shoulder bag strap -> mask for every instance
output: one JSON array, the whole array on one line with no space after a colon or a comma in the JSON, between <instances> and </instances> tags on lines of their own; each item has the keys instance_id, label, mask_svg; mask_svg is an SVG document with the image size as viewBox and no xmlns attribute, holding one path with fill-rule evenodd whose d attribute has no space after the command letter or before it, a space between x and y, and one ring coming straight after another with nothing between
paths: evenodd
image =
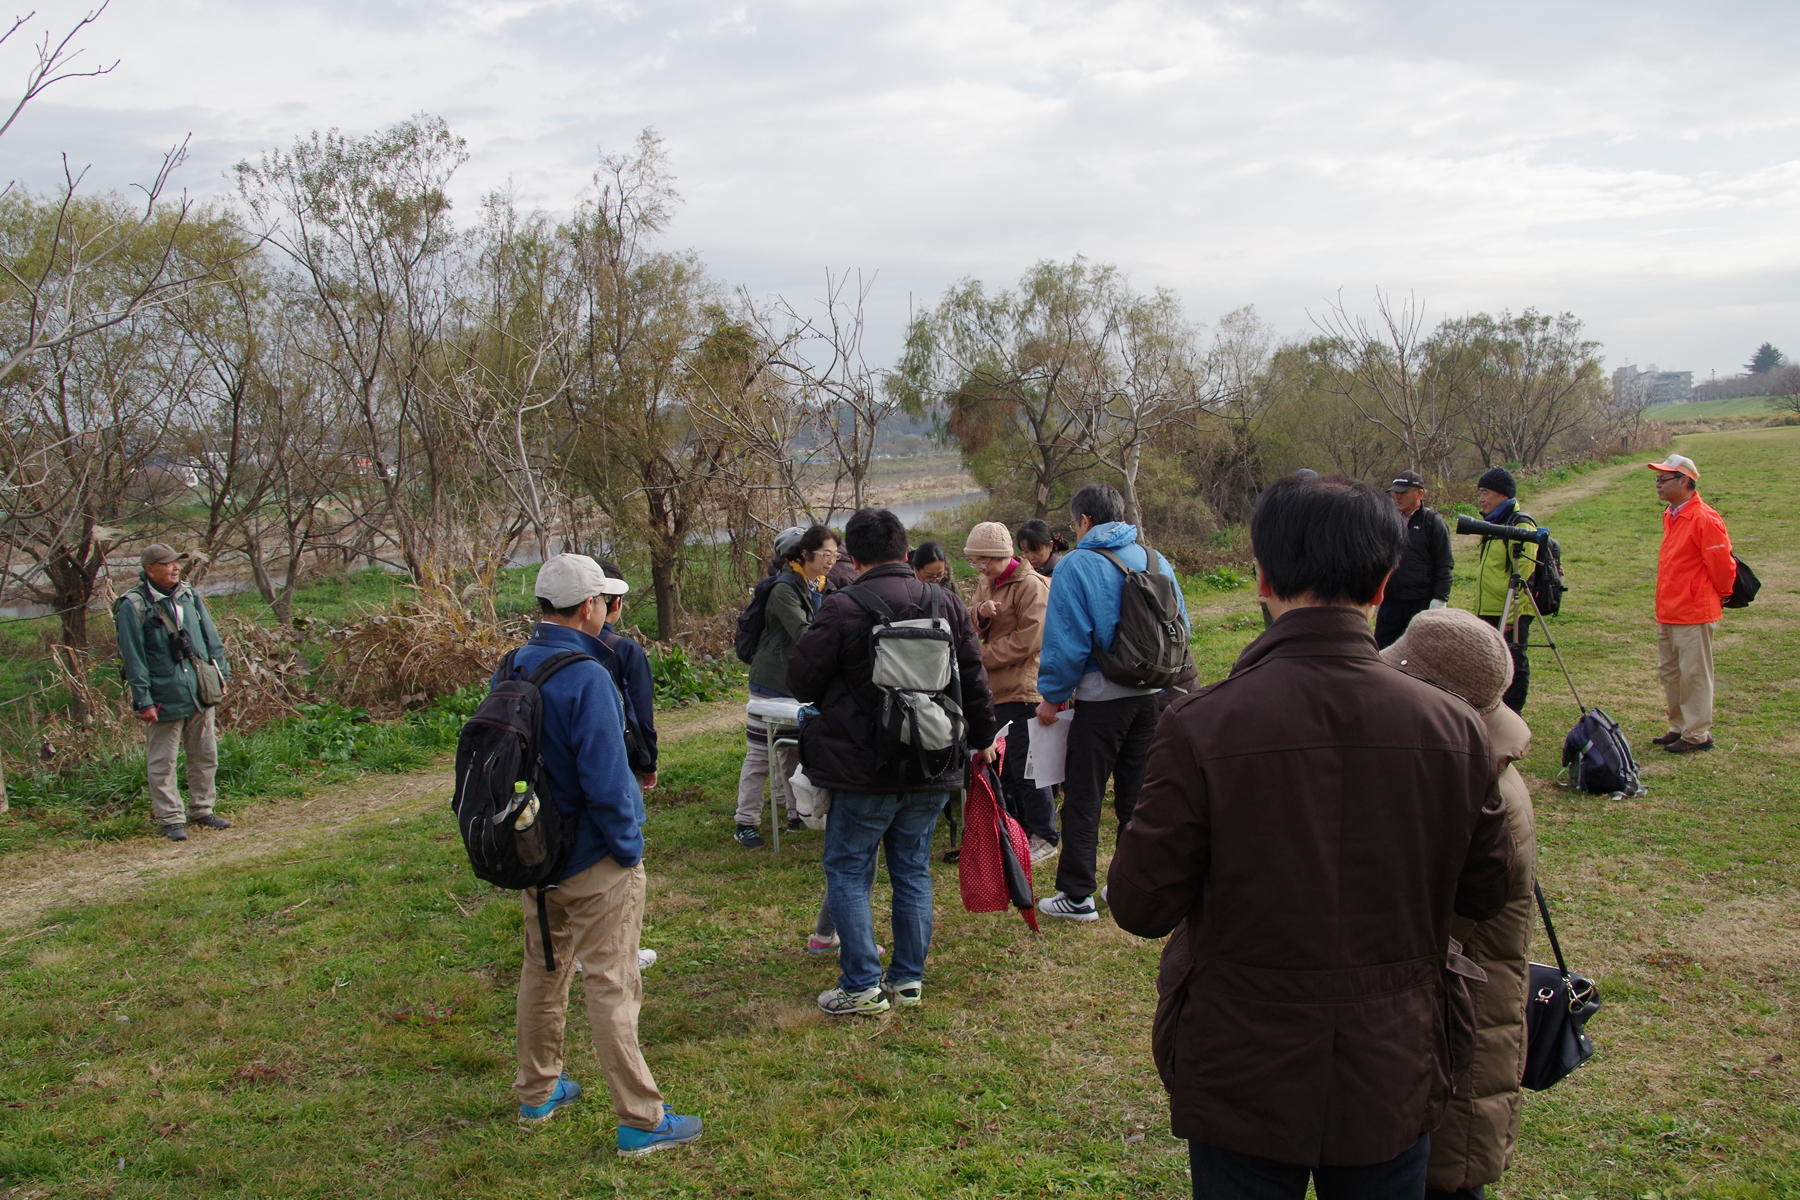
<instances>
[{"instance_id":1,"label":"shoulder bag strap","mask_svg":"<svg viewBox=\"0 0 1800 1200\"><path fill-rule=\"evenodd\" d=\"M875 594L863 585L853 584L839 590L848 596L861 607L883 623L892 623L894 615L891 609Z\"/></svg>"},{"instance_id":2,"label":"shoulder bag strap","mask_svg":"<svg viewBox=\"0 0 1800 1200\"><path fill-rule=\"evenodd\" d=\"M1534 881L1534 891L1538 908L1560 972L1566 979L1569 974L1542 890L1541 885Z\"/></svg>"},{"instance_id":3,"label":"shoulder bag strap","mask_svg":"<svg viewBox=\"0 0 1800 1200\"><path fill-rule=\"evenodd\" d=\"M1133 572L1111 549L1095 547L1091 550L1099 554L1108 560L1127 576Z\"/></svg>"},{"instance_id":4,"label":"shoulder bag strap","mask_svg":"<svg viewBox=\"0 0 1800 1200\"><path fill-rule=\"evenodd\" d=\"M563 668L579 661L600 662L591 655L577 651L563 650L552 654L536 667L525 680L535 686L540 687Z\"/></svg>"}]
</instances>

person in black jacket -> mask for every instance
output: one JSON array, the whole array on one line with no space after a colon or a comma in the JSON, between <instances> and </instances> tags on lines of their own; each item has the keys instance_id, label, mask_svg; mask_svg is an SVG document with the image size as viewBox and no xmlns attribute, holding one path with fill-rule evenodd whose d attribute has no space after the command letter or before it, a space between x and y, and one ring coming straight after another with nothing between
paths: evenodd
<instances>
[{"instance_id":1,"label":"person in black jacket","mask_svg":"<svg viewBox=\"0 0 1800 1200\"><path fill-rule=\"evenodd\" d=\"M1437 514L1424 506L1425 482L1417 472L1408 470L1397 476L1387 488L1405 522L1405 541L1401 559L1388 582L1384 598L1377 611L1375 633L1378 648L1385 648L1400 638L1417 612L1446 606L1451 589L1453 557L1448 528Z\"/></svg>"},{"instance_id":2,"label":"person in black jacket","mask_svg":"<svg viewBox=\"0 0 1800 1200\"><path fill-rule=\"evenodd\" d=\"M800 757L810 782L832 792L823 856L828 901L839 938L839 985L819 996L820 1008L831 1015L875 1014L897 1004L919 1004L933 922L929 848L937 819L953 792L966 786L967 762L957 762L935 778L908 781L882 769L875 748L881 693L872 683L871 630L875 621L848 589L827 595L787 661L789 692L820 710L801 724ZM923 616L927 591L906 561L906 532L897 515L867 507L857 512L845 526L845 546L859 573L856 586L880 598L899 620ZM952 631L959 676L948 690L966 717L968 746L985 749L991 762L997 724L976 630L966 607L951 589L942 588L939 611ZM893 895L893 957L884 980L874 936L870 890L876 851L884 846Z\"/></svg>"}]
</instances>

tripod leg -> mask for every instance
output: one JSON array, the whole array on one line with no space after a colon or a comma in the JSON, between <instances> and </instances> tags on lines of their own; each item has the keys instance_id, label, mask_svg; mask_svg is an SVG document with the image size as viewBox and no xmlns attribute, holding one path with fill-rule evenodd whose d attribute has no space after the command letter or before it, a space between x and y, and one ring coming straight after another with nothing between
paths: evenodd
<instances>
[{"instance_id":1,"label":"tripod leg","mask_svg":"<svg viewBox=\"0 0 1800 1200\"><path fill-rule=\"evenodd\" d=\"M1534 598L1528 590L1523 593L1526 601L1531 607L1546 638L1546 642L1564 675L1581 715L1586 715L1587 709L1555 642L1548 621L1538 609Z\"/></svg>"}]
</instances>

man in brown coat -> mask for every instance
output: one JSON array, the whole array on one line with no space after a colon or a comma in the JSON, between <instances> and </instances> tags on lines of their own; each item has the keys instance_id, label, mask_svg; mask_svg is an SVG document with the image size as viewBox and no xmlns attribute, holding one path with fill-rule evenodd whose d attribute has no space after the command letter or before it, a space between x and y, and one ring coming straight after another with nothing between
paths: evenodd
<instances>
[{"instance_id":1,"label":"man in brown coat","mask_svg":"<svg viewBox=\"0 0 1800 1200\"><path fill-rule=\"evenodd\" d=\"M1452 913L1482 921L1503 907L1512 852L1483 722L1462 699L1386 666L1378 657L1369 622L1401 550L1401 526L1392 505L1368 484L1340 477L1288 478L1266 489L1251 520L1259 590L1274 620L1223 681L1169 706L1155 735L1143 792L1110 867L1108 901L1121 928L1154 938L1182 928L1165 949L1152 1051L1171 1097L1172 1133L1188 1140L1196 1196L1303 1198L1310 1177L1321 1199L1422 1195L1431 1138L1451 1088L1451 1036L1466 1051L1467 1026L1446 1019L1451 1000L1467 1018L1467 992L1448 978L1447 951Z\"/></svg>"}]
</instances>

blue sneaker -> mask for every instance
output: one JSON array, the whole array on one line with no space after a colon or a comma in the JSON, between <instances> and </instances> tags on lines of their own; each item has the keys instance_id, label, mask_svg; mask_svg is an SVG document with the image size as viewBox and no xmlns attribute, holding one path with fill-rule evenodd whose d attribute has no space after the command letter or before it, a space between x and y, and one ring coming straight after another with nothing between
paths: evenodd
<instances>
[{"instance_id":1,"label":"blue sneaker","mask_svg":"<svg viewBox=\"0 0 1800 1200\"><path fill-rule=\"evenodd\" d=\"M699 1117L674 1114L671 1106L665 1103L663 1120L655 1130L647 1131L621 1125L617 1130L618 1154L622 1156L643 1156L665 1148L692 1143L702 1136L703 1123Z\"/></svg>"},{"instance_id":2,"label":"blue sneaker","mask_svg":"<svg viewBox=\"0 0 1800 1200\"><path fill-rule=\"evenodd\" d=\"M549 1099L542 1104L535 1106L521 1105L519 1119L521 1125L534 1125L550 1119L557 1109L576 1100L583 1093L580 1084L565 1074L560 1077Z\"/></svg>"}]
</instances>

